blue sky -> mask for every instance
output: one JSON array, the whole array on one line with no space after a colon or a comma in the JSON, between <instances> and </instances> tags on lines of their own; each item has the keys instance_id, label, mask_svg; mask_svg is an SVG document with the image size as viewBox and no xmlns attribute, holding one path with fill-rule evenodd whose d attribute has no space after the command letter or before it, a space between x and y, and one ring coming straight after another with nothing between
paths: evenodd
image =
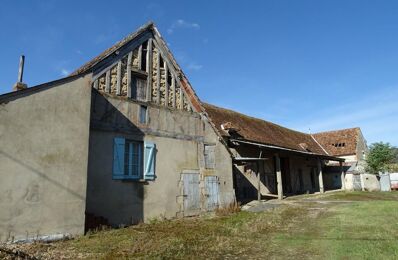
<instances>
[{"instance_id":1,"label":"blue sky","mask_svg":"<svg viewBox=\"0 0 398 260\"><path fill-rule=\"evenodd\" d=\"M382 140L398 146L398 1L335 0L325 1L313 0L235 1L28 1L3 0L0 10L1 47L0 68L0 93L9 92L17 78L19 55L26 54L24 81L30 86L63 77L149 20L154 20L202 101L232 109L304 132L314 132L359 126L369 143Z\"/></svg>"}]
</instances>

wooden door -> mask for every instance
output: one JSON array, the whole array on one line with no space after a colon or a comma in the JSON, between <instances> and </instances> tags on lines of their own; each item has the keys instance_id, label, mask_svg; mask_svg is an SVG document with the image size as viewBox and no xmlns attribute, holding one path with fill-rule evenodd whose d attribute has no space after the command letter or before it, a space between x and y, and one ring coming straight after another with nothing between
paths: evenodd
<instances>
[{"instance_id":1,"label":"wooden door","mask_svg":"<svg viewBox=\"0 0 398 260\"><path fill-rule=\"evenodd\" d=\"M200 193L199 186L200 182L199 173L183 173L182 176L183 185L184 211L184 216L190 216L199 214L200 210Z\"/></svg>"},{"instance_id":2,"label":"wooden door","mask_svg":"<svg viewBox=\"0 0 398 260\"><path fill-rule=\"evenodd\" d=\"M218 208L219 204L219 182L217 176L206 176L205 179L205 185L206 209L210 211L215 209Z\"/></svg>"}]
</instances>

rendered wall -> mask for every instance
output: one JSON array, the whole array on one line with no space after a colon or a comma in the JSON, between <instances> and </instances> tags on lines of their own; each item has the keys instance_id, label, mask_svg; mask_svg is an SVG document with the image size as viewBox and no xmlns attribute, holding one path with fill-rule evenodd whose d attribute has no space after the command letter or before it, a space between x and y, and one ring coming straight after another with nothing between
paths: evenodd
<instances>
[{"instance_id":1,"label":"rendered wall","mask_svg":"<svg viewBox=\"0 0 398 260\"><path fill-rule=\"evenodd\" d=\"M162 217L170 218L183 215L183 198L181 190L181 173L185 170L194 170L201 173L201 180L207 174L218 176L220 181L220 200L226 198L234 198L232 183L232 166L231 159L225 148L219 141L208 123L198 113L170 109L148 103L148 124L142 124L138 122L139 107L141 103L100 93L94 89L90 140L89 177L87 199L87 212L103 217L112 225L128 225L153 218ZM112 180L113 142L113 137L123 137L141 141L150 141L156 143L156 180L144 182L134 181ZM210 172L203 168L203 143L211 143L216 145L216 168Z\"/></svg>"},{"instance_id":2,"label":"rendered wall","mask_svg":"<svg viewBox=\"0 0 398 260\"><path fill-rule=\"evenodd\" d=\"M16 240L61 234L82 234L84 230L84 219L88 155L90 96L89 76L58 85L14 97L0 105L0 241Z\"/></svg>"}]
</instances>

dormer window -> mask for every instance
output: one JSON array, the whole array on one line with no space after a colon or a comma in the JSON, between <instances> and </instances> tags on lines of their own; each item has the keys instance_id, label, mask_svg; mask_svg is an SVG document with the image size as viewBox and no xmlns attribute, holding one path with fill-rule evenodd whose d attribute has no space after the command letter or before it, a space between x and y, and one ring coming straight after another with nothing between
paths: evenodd
<instances>
[{"instance_id":1,"label":"dormer window","mask_svg":"<svg viewBox=\"0 0 398 260\"><path fill-rule=\"evenodd\" d=\"M335 143L331 144L332 146L337 147L345 147L345 143L343 142L341 143Z\"/></svg>"}]
</instances>

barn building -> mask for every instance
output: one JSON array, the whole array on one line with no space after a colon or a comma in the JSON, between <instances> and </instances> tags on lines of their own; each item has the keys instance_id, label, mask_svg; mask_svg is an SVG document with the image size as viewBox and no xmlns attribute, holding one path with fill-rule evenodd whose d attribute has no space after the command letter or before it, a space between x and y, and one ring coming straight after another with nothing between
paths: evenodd
<instances>
[{"instance_id":1,"label":"barn building","mask_svg":"<svg viewBox=\"0 0 398 260\"><path fill-rule=\"evenodd\" d=\"M345 159L330 154L314 136L285 128L275 124L201 102L153 23L148 23L87 63L67 77L28 88L22 81L22 75L13 92L0 95L0 241L12 241L38 239L56 239L68 235L78 235L102 223L117 227L129 225L155 218L170 218L196 215L235 203L256 199L280 198L298 193L324 192L322 168L330 161L339 162L339 177L344 178L342 163Z\"/></svg>"}]
</instances>

